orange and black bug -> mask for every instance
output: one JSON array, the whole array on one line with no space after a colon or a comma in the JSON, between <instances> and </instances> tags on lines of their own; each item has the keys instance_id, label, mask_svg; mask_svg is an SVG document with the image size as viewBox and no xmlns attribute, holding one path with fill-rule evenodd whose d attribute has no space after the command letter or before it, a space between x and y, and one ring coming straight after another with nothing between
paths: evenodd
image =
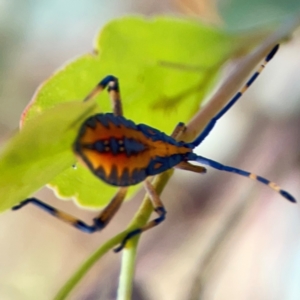
<instances>
[{"instance_id":1,"label":"orange and black bug","mask_svg":"<svg viewBox=\"0 0 300 300\"><path fill-rule=\"evenodd\" d=\"M280 46L276 45L266 57L264 62L237 94L228 103L209 123L200 135L192 143L186 143L175 139L178 134L186 129L183 123L178 124L171 136L144 124L137 124L123 117L118 81L116 77L110 75L104 78L83 101L87 101L95 96L107 87L113 106L113 113L100 113L92 116L85 120L80 129L73 146L74 153L82 163L88 167L93 174L110 185L120 187L113 199L94 221L93 225L89 225L44 203L36 198L28 198L12 209L16 210L29 203L35 204L47 212L81 230L88 233L92 233L103 229L118 210L125 197L128 186L143 182L146 190L152 201L154 210L159 216L144 226L136 229L128 234L120 245L115 251L120 251L125 245L127 240L134 236L159 224L165 219L166 210L151 183L147 178L161 173L173 167L179 168L199 173L205 173L206 169L200 166L191 165L188 161L195 161L219 170L238 174L260 182L270 187L291 202L296 202L294 197L274 183L262 177L249 172L225 165L193 153L193 149L201 143L213 128L218 120L228 111L260 74L264 67L272 58Z\"/></svg>"}]
</instances>

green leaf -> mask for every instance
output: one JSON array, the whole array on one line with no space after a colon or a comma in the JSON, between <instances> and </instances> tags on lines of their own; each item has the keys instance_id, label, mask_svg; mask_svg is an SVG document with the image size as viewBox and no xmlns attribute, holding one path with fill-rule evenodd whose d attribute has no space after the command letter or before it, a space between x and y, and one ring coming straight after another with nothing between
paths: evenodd
<instances>
[{"instance_id":1,"label":"green leaf","mask_svg":"<svg viewBox=\"0 0 300 300\"><path fill-rule=\"evenodd\" d=\"M2 195L0 205L0 211L7 209L23 200L31 194L51 180L55 175L70 167L75 161L75 157L70 150L70 146L76 137L77 131L82 121L89 115L96 111L97 105L93 102L87 103L73 102L59 104L54 108L50 109L25 124L21 132L15 135L3 149L0 154L0 195Z\"/></svg>"},{"instance_id":2,"label":"green leaf","mask_svg":"<svg viewBox=\"0 0 300 300\"><path fill-rule=\"evenodd\" d=\"M205 26L197 21L183 20L168 17L151 19L147 20L139 17L127 17L110 22L101 31L95 41L95 54L86 54L69 63L41 86L23 117L25 122L34 118L40 113L61 103L76 99L83 99L102 78L109 74L113 74L119 78L125 116L137 123L145 123L166 132L170 133L179 121L185 121L197 110L201 101L209 90L221 65L238 49L238 38L216 28ZM105 184L80 165L76 170L69 168L57 175L49 184L61 198L74 198L79 205L87 207L102 207L110 200L116 189ZM111 110L107 94L103 93L97 99L102 111L107 112Z\"/></svg>"}]
</instances>

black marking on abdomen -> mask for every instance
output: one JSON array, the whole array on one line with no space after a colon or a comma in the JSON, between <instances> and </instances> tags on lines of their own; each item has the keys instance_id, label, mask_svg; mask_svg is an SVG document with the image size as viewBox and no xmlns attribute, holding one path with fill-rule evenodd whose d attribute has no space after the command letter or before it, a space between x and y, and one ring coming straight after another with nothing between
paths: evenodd
<instances>
[{"instance_id":1,"label":"black marking on abdomen","mask_svg":"<svg viewBox=\"0 0 300 300\"><path fill-rule=\"evenodd\" d=\"M151 139L153 141L158 141L160 140L168 143L172 145L178 145L178 143L175 139L168 135L156 129L144 124L140 124L138 125L137 126L138 130L142 132L146 137Z\"/></svg>"},{"instance_id":2,"label":"black marking on abdomen","mask_svg":"<svg viewBox=\"0 0 300 300\"><path fill-rule=\"evenodd\" d=\"M148 148L142 143L137 140L130 138L126 138L125 136L124 141L124 150L127 156L129 157L133 155L135 155L144 151Z\"/></svg>"},{"instance_id":3,"label":"black marking on abdomen","mask_svg":"<svg viewBox=\"0 0 300 300\"><path fill-rule=\"evenodd\" d=\"M120 153L120 146L117 139L112 137L112 138L109 139L110 143L110 147L111 151L114 155L118 155L116 154Z\"/></svg>"},{"instance_id":4,"label":"black marking on abdomen","mask_svg":"<svg viewBox=\"0 0 300 300\"><path fill-rule=\"evenodd\" d=\"M170 156L169 155L168 160L169 168L171 168L175 166L184 160L185 155L179 154L175 154Z\"/></svg>"},{"instance_id":5,"label":"black marking on abdomen","mask_svg":"<svg viewBox=\"0 0 300 300\"><path fill-rule=\"evenodd\" d=\"M158 174L159 174L169 169L170 169L169 164L168 157L156 157L150 161L146 170L148 176L152 176Z\"/></svg>"},{"instance_id":6,"label":"black marking on abdomen","mask_svg":"<svg viewBox=\"0 0 300 300\"><path fill-rule=\"evenodd\" d=\"M105 174L103 167L99 167L95 173L100 178L107 183L108 183L115 186L128 186L142 182L148 175L146 174L145 169L134 169L132 173L130 174L128 169L126 168L124 169L122 174L118 177L117 167L113 164L110 174Z\"/></svg>"},{"instance_id":7,"label":"black marking on abdomen","mask_svg":"<svg viewBox=\"0 0 300 300\"><path fill-rule=\"evenodd\" d=\"M134 169L134 170L131 176L132 184L136 184L143 181L148 175L146 173L145 169Z\"/></svg>"},{"instance_id":8,"label":"black marking on abdomen","mask_svg":"<svg viewBox=\"0 0 300 300\"><path fill-rule=\"evenodd\" d=\"M152 159L148 166L146 170L148 176L152 176L158 174L159 174L167 170L172 168L178 164L182 161L185 160L186 156L185 154L174 154L169 156L163 157L156 157Z\"/></svg>"},{"instance_id":9,"label":"black marking on abdomen","mask_svg":"<svg viewBox=\"0 0 300 300\"><path fill-rule=\"evenodd\" d=\"M129 170L126 168L124 169L119 181L120 186L127 186L131 184L131 177L129 175Z\"/></svg>"},{"instance_id":10,"label":"black marking on abdomen","mask_svg":"<svg viewBox=\"0 0 300 300\"><path fill-rule=\"evenodd\" d=\"M81 145L82 148L96 151L99 153L105 153L110 152L115 156L121 154L119 153L124 153L129 157L133 155L136 155L148 149L148 147L141 142L132 138L116 139L118 138L111 137L111 138L103 140L99 140L93 143L89 144L85 144Z\"/></svg>"},{"instance_id":11,"label":"black marking on abdomen","mask_svg":"<svg viewBox=\"0 0 300 300\"><path fill-rule=\"evenodd\" d=\"M96 118L94 117L90 117L92 118L87 119L85 123L86 126L91 128L94 129L96 128L97 122Z\"/></svg>"},{"instance_id":12,"label":"black marking on abdomen","mask_svg":"<svg viewBox=\"0 0 300 300\"><path fill-rule=\"evenodd\" d=\"M105 127L108 129L110 128L109 125L109 121L105 116L105 114L99 114L95 115L95 117L97 120L99 122Z\"/></svg>"},{"instance_id":13,"label":"black marking on abdomen","mask_svg":"<svg viewBox=\"0 0 300 300\"><path fill-rule=\"evenodd\" d=\"M108 113L102 114L104 113L99 113L89 118L84 122L83 127L88 126L92 128L96 128L94 126L94 122L96 121L102 124L105 128L110 129L110 124L112 124L118 127L122 125L127 128L132 129L137 129L137 127L133 121L125 119L123 116L116 116L112 113Z\"/></svg>"},{"instance_id":14,"label":"black marking on abdomen","mask_svg":"<svg viewBox=\"0 0 300 300\"><path fill-rule=\"evenodd\" d=\"M96 176L104 180L105 182L106 180L106 174L104 168L101 166L97 168L94 172Z\"/></svg>"},{"instance_id":15,"label":"black marking on abdomen","mask_svg":"<svg viewBox=\"0 0 300 300\"><path fill-rule=\"evenodd\" d=\"M118 127L119 127L122 125L127 128L132 129L137 129L137 127L133 121L127 119L122 116L116 116L112 113L105 113L107 114L102 114L101 121L99 120L102 124L103 120L106 123L111 123Z\"/></svg>"},{"instance_id":16,"label":"black marking on abdomen","mask_svg":"<svg viewBox=\"0 0 300 300\"><path fill-rule=\"evenodd\" d=\"M112 165L111 172L109 175L107 179L108 179L107 181L111 184L117 186L119 185L118 174L117 167L114 165Z\"/></svg>"},{"instance_id":17,"label":"black marking on abdomen","mask_svg":"<svg viewBox=\"0 0 300 300\"><path fill-rule=\"evenodd\" d=\"M97 152L101 153L105 152L105 147L106 147L103 142L104 141L99 141L95 142L96 143L89 145L93 148L90 148L97 151ZM87 146L89 146L88 144Z\"/></svg>"}]
</instances>

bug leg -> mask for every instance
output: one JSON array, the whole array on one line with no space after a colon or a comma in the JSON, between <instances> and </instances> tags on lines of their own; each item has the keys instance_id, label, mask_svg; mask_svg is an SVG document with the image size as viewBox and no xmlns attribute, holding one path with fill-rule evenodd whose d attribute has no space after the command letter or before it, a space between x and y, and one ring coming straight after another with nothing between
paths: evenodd
<instances>
[{"instance_id":1,"label":"bug leg","mask_svg":"<svg viewBox=\"0 0 300 300\"><path fill-rule=\"evenodd\" d=\"M83 100L84 102L89 100L95 97L101 92L108 86L110 82L115 82L118 86L118 80L115 76L111 75L108 75L99 82L96 86Z\"/></svg>"},{"instance_id":2,"label":"bug leg","mask_svg":"<svg viewBox=\"0 0 300 300\"><path fill-rule=\"evenodd\" d=\"M125 198L128 188L126 187L120 187L118 191L110 202L99 215L99 216L93 219L95 223L102 223L104 228L114 216L119 209L123 202Z\"/></svg>"},{"instance_id":3,"label":"bug leg","mask_svg":"<svg viewBox=\"0 0 300 300\"><path fill-rule=\"evenodd\" d=\"M57 218L71 225L80 230L88 233L92 233L98 230L102 229L102 227L98 228L98 224L95 223L95 224L91 226L87 224L82 221L77 219L71 215L61 211L35 198L28 198L20 203L19 205L13 207L12 210L17 210L30 203L37 206L38 207L43 210Z\"/></svg>"},{"instance_id":4,"label":"bug leg","mask_svg":"<svg viewBox=\"0 0 300 300\"><path fill-rule=\"evenodd\" d=\"M233 173L250 178L251 179L262 183L268 186L275 191L288 200L292 202L296 202L295 198L289 193L287 191L283 190L275 183L265 178L249 172L243 170L228 166L224 165L220 163L207 158L200 156L195 155L197 154L191 153L190 158L190 160L196 161L202 164L210 166L221 171L224 171Z\"/></svg>"},{"instance_id":5,"label":"bug leg","mask_svg":"<svg viewBox=\"0 0 300 300\"><path fill-rule=\"evenodd\" d=\"M206 169L203 167L194 165L189 163L190 162L183 161L174 167L176 168L194 172L199 173L206 173ZM176 139L178 137L186 130L186 126L185 125L183 122L179 122L173 131L171 135L171 137Z\"/></svg>"},{"instance_id":6,"label":"bug leg","mask_svg":"<svg viewBox=\"0 0 300 300\"><path fill-rule=\"evenodd\" d=\"M121 243L118 247L114 249L114 252L118 252L122 250L125 246L127 241L131 238L143 232L156 226L165 220L166 211L163 204L160 199L159 196L150 182L146 179L144 183L145 188L152 202L154 210L158 215L158 218L155 219L147 223L147 224L140 228L138 228L128 233Z\"/></svg>"},{"instance_id":7,"label":"bug leg","mask_svg":"<svg viewBox=\"0 0 300 300\"><path fill-rule=\"evenodd\" d=\"M175 139L180 135L186 130L186 127L184 123L183 122L179 122L176 126L171 135L171 137Z\"/></svg>"},{"instance_id":8,"label":"bug leg","mask_svg":"<svg viewBox=\"0 0 300 300\"><path fill-rule=\"evenodd\" d=\"M175 166L175 168L181 169L184 170L191 171L197 173L201 173L203 174L207 172L206 168L205 168L201 166L191 164L188 162L182 161L184 162L182 162Z\"/></svg>"},{"instance_id":9,"label":"bug leg","mask_svg":"<svg viewBox=\"0 0 300 300\"><path fill-rule=\"evenodd\" d=\"M123 114L122 105L120 97L120 94L118 80L115 76L111 75L108 75L98 83L96 87L84 98L84 102L89 100L95 97L107 87L108 87L108 91L112 102L113 107L113 111L116 116L122 116Z\"/></svg>"},{"instance_id":10,"label":"bug leg","mask_svg":"<svg viewBox=\"0 0 300 300\"><path fill-rule=\"evenodd\" d=\"M113 112L115 116L123 116L122 101L121 103L120 94L119 86L117 78L115 81L111 81L108 86L108 90L109 94L112 104L113 108Z\"/></svg>"},{"instance_id":11,"label":"bug leg","mask_svg":"<svg viewBox=\"0 0 300 300\"><path fill-rule=\"evenodd\" d=\"M84 232L89 233L93 233L100 230L104 228L115 214L121 205L125 197L128 188L120 188L119 190L105 209L101 212L99 216L93 219L94 225L89 225L71 215L61 211L35 198L29 198L23 201L19 204L13 207L12 210L17 210L30 203L37 206L41 209L52 215L57 218L67 223Z\"/></svg>"},{"instance_id":12,"label":"bug leg","mask_svg":"<svg viewBox=\"0 0 300 300\"><path fill-rule=\"evenodd\" d=\"M252 84L257 78L263 70L267 63L273 58L277 51L280 45L276 45L270 52L266 57L264 61L257 70L246 83L239 91L227 104L219 113L215 115L200 134L192 143L189 143L194 147L198 146L208 135L215 125L218 120L232 107L245 92Z\"/></svg>"}]
</instances>

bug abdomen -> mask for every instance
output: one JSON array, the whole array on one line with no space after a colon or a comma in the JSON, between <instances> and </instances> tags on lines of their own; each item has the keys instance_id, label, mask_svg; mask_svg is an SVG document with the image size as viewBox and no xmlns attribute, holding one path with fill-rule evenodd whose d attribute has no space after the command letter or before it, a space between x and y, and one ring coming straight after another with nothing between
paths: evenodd
<instances>
[{"instance_id":1,"label":"bug abdomen","mask_svg":"<svg viewBox=\"0 0 300 300\"><path fill-rule=\"evenodd\" d=\"M186 154L192 150L183 144L176 142L173 138L149 126L142 124L137 125L123 117L115 116L112 114L98 114L87 119L83 124L74 145L74 149L75 153L80 159L95 175L111 185L120 186L127 186L139 183L149 176L155 175L173 167L183 160Z\"/></svg>"}]
</instances>

